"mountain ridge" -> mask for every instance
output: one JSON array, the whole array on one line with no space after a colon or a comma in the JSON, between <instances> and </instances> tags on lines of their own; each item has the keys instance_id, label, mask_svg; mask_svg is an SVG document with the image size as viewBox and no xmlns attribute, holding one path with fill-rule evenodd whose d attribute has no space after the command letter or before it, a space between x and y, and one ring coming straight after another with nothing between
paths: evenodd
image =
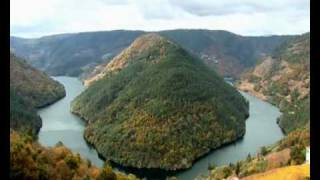
<instances>
[{"instance_id":1,"label":"mountain ridge","mask_svg":"<svg viewBox=\"0 0 320 180\"><path fill-rule=\"evenodd\" d=\"M128 46L139 36L149 32L141 31L133 31L117 30L115 31L108 31L90 32L49 36L33 39L21 39L13 37L10 38L11 48L15 49L17 54L28 59L33 66L45 71L52 75L66 75L86 77L86 75L91 73L97 65L106 64L122 50ZM267 53L284 40L294 36L245 37L227 31L219 30L195 30L179 29L177 30L159 31L158 33L177 43L184 48L204 61L209 66L216 69L219 74L223 76L231 76L235 78L247 67L251 67L254 63L256 58L260 57L261 53ZM221 42L219 39L226 39ZM202 42L200 43L190 43L192 42Z\"/></svg>"}]
</instances>

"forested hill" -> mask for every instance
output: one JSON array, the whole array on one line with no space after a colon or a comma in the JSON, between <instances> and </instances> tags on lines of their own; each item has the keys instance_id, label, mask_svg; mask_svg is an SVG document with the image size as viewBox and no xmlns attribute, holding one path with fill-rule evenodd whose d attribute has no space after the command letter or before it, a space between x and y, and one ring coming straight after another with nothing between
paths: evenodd
<instances>
[{"instance_id":1,"label":"forested hill","mask_svg":"<svg viewBox=\"0 0 320 180\"><path fill-rule=\"evenodd\" d=\"M114 31L89 32L81 33L56 35L33 39L27 39L16 37L11 37L10 40L11 47L16 54L27 59L30 64L39 69L45 71L51 75L57 75L84 76L93 70L97 65L106 64L123 49L127 47L139 36L148 32L140 31L135 31L118 30ZM226 31L204 30L179 30L160 31L159 33L177 43L188 51L204 61L209 67L213 67L221 76L228 76L237 77L245 68L253 66L258 58L270 53L280 44L293 36L246 37L234 34Z\"/></svg>"},{"instance_id":2,"label":"forested hill","mask_svg":"<svg viewBox=\"0 0 320 180\"><path fill-rule=\"evenodd\" d=\"M235 140L244 135L245 131L245 120L248 116L248 104L242 95L202 62L192 56L178 45L155 33L140 36L126 49L113 59L101 78L96 80L72 102L72 111L85 119L89 123L84 134L89 143L93 144L101 155L110 160L126 166L141 168L159 168L169 170L185 169L191 166L194 160L206 153L211 149L216 148L224 144Z\"/></svg>"},{"instance_id":3,"label":"forested hill","mask_svg":"<svg viewBox=\"0 0 320 180\"><path fill-rule=\"evenodd\" d=\"M52 103L65 96L65 91L63 85L52 79L44 73L39 71L27 64L28 63L24 60L11 53L10 56L10 127L16 130L25 132L34 135L38 132L41 127L41 120L36 113L36 108L44 106Z\"/></svg>"},{"instance_id":4,"label":"forested hill","mask_svg":"<svg viewBox=\"0 0 320 180\"><path fill-rule=\"evenodd\" d=\"M286 134L298 128L309 126L310 118L310 33L306 33L282 44L274 53L273 56L269 56L261 60L261 62L254 68L245 73L242 77L238 87L243 90L247 91L278 106L283 113L283 114L279 119L279 124Z\"/></svg>"}]
</instances>

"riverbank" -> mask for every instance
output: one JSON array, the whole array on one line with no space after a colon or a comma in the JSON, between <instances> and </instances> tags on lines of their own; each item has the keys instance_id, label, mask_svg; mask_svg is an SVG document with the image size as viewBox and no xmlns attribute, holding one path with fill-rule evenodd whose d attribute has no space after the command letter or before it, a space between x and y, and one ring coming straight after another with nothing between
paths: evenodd
<instances>
[{"instance_id":1,"label":"riverbank","mask_svg":"<svg viewBox=\"0 0 320 180\"><path fill-rule=\"evenodd\" d=\"M200 158L197 159L190 168L182 171L176 171L172 173L164 172L163 179L167 176L176 176L178 179L189 180L193 179L201 174L207 175L208 171L208 164L222 165L237 161L246 157L249 153L253 155L258 151L261 146L269 145L281 139L283 135L276 122L277 117L281 114L277 108L255 97L243 92L241 92L249 102L250 107L249 112L250 116L246 121L246 131L240 139L224 145L215 150L209 151ZM57 77L55 78L65 85L67 93L66 97L52 105L43 109L39 113L43 119L43 127L40 133L41 138L40 142L47 146L53 146L59 141L63 142L64 145L76 152L78 152L84 157L88 158L91 162L99 167L102 167L104 161L101 156L99 156L95 149L88 144L83 137L83 133L86 125L85 121L77 116L70 113L70 103L74 97L81 93L85 88L79 80L75 78L65 77ZM111 164L114 168L124 172L136 174L139 176L157 177L163 172L151 172L150 169L134 169L122 166L111 162ZM266 137L265 131L271 132Z\"/></svg>"}]
</instances>

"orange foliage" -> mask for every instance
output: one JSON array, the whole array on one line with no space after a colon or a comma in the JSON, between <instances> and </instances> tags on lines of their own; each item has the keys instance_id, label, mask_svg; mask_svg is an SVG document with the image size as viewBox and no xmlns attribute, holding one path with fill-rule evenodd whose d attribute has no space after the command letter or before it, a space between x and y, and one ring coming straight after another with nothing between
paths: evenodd
<instances>
[{"instance_id":1,"label":"orange foliage","mask_svg":"<svg viewBox=\"0 0 320 180\"><path fill-rule=\"evenodd\" d=\"M243 180L276 180L274 179L281 180L299 180L303 179L310 178L310 165L308 164L304 164L302 165L294 166L290 166L282 168L280 168L268 171L267 172L254 175L247 177L241 179Z\"/></svg>"}]
</instances>

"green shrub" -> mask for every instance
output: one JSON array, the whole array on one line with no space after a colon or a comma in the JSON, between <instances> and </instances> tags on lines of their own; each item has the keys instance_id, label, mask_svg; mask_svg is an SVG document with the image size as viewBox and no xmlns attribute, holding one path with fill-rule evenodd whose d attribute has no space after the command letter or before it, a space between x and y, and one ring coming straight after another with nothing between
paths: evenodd
<instances>
[{"instance_id":1,"label":"green shrub","mask_svg":"<svg viewBox=\"0 0 320 180\"><path fill-rule=\"evenodd\" d=\"M79 158L73 155L67 155L64 160L70 169L77 169L79 166L80 161Z\"/></svg>"}]
</instances>

